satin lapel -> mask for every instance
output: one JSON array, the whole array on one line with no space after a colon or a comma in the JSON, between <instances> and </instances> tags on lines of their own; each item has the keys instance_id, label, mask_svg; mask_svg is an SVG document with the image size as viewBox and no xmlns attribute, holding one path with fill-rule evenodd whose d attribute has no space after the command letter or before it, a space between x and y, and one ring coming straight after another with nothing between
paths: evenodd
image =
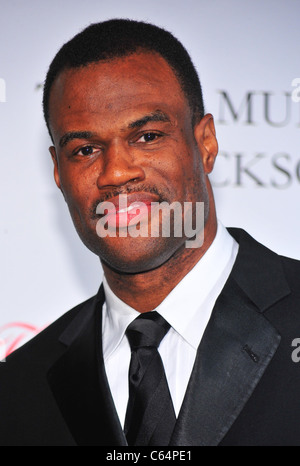
<instances>
[{"instance_id":1,"label":"satin lapel","mask_svg":"<svg viewBox=\"0 0 300 466\"><path fill-rule=\"evenodd\" d=\"M199 347L194 367L183 404L172 436L171 445L202 445L211 446L218 445L226 434L248 400L263 374L277 349L281 338L277 331L264 316L264 312L290 293L280 259L277 255L258 243L242 230L230 229L229 231L239 243L239 252L231 274L222 292L217 301L210 320Z\"/></svg>"},{"instance_id":2,"label":"satin lapel","mask_svg":"<svg viewBox=\"0 0 300 466\"><path fill-rule=\"evenodd\" d=\"M126 441L116 412L107 381L102 354L101 328L103 300L100 292L100 298L89 308L82 311L69 326L61 337L61 341L70 345L66 351L51 368L48 374L49 383L62 414L78 446L126 445Z\"/></svg>"},{"instance_id":3,"label":"satin lapel","mask_svg":"<svg viewBox=\"0 0 300 466\"><path fill-rule=\"evenodd\" d=\"M245 405L279 345L280 337L276 331L263 316L241 298L237 299L237 290L233 290L236 286L232 283L226 287L227 291L221 295L217 302L210 321L198 350L197 356L188 388L175 428L170 445L177 446L215 446L219 444Z\"/></svg>"}]
</instances>

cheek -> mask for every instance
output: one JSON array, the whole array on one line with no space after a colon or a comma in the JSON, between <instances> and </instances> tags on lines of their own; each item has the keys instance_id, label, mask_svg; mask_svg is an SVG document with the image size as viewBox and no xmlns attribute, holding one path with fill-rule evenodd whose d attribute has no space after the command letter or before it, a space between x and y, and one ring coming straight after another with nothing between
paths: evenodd
<instances>
[{"instance_id":1,"label":"cheek","mask_svg":"<svg viewBox=\"0 0 300 466\"><path fill-rule=\"evenodd\" d=\"M59 175L61 187L66 200L70 203L80 203L87 202L89 197L89 193L93 185L93 181L90 176L87 176L88 174L78 170L76 167L66 167L62 166L59 171Z\"/></svg>"},{"instance_id":2,"label":"cheek","mask_svg":"<svg viewBox=\"0 0 300 466\"><path fill-rule=\"evenodd\" d=\"M183 172L184 174L184 182L185 195L188 200L196 202L203 202L207 205L208 199L207 187L206 182L207 178L204 172L202 161L200 154L196 151L194 154L190 154L189 161L187 162Z\"/></svg>"},{"instance_id":3,"label":"cheek","mask_svg":"<svg viewBox=\"0 0 300 466\"><path fill-rule=\"evenodd\" d=\"M60 178L61 188L64 198L67 204L74 223L81 222L84 217L88 214L89 210L89 206L91 202L89 196L90 191L87 185L82 178L68 172L63 174Z\"/></svg>"},{"instance_id":4,"label":"cheek","mask_svg":"<svg viewBox=\"0 0 300 466\"><path fill-rule=\"evenodd\" d=\"M174 167L174 172L178 184L178 188L181 189L184 196L187 200L203 200L203 191L205 191L205 177L201 157L197 150L194 151L186 147L182 152L178 155L176 169L176 171Z\"/></svg>"},{"instance_id":5,"label":"cheek","mask_svg":"<svg viewBox=\"0 0 300 466\"><path fill-rule=\"evenodd\" d=\"M192 181L193 173L193 164L192 159L187 152L186 148L175 147L177 148L174 150L167 150L160 154L156 157L152 157L147 160L147 167L146 171L153 180L161 183L166 186L170 194L181 197L187 186Z\"/></svg>"}]
</instances>

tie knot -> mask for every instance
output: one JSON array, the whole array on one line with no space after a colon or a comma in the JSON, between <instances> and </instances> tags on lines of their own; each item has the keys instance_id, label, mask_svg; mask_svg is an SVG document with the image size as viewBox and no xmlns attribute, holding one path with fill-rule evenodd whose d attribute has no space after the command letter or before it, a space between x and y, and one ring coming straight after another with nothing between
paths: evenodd
<instances>
[{"instance_id":1,"label":"tie knot","mask_svg":"<svg viewBox=\"0 0 300 466\"><path fill-rule=\"evenodd\" d=\"M141 347L154 347L158 348L161 341L168 331L170 326L162 316L155 311L153 312L149 312L142 314L135 319L127 328L126 333L132 350Z\"/></svg>"}]
</instances>

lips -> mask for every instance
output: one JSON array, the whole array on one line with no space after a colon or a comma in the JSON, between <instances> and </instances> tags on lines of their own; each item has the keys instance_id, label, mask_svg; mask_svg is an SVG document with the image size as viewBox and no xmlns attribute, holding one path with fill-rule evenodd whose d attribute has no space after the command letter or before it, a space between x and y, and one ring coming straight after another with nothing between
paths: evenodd
<instances>
[{"instance_id":1,"label":"lips","mask_svg":"<svg viewBox=\"0 0 300 466\"><path fill-rule=\"evenodd\" d=\"M108 223L108 226L118 227L121 228L135 225L140 222L148 221L151 209L151 204L154 202L158 203L158 197L154 194L142 192L137 193L123 194L114 197L108 201L98 204L96 212L101 215L105 215L105 219Z\"/></svg>"}]
</instances>

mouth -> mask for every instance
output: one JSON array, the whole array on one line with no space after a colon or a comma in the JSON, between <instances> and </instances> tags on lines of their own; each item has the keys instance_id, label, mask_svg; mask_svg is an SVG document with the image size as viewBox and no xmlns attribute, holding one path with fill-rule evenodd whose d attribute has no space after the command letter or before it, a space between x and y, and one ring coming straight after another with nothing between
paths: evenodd
<instances>
[{"instance_id":1,"label":"mouth","mask_svg":"<svg viewBox=\"0 0 300 466\"><path fill-rule=\"evenodd\" d=\"M137 225L137 224L146 222L150 219L151 213L152 203L160 202L158 196L154 194L145 192L137 192L139 193L121 194L110 199L109 201L101 202L97 205L96 213L102 217L105 216L105 220L109 227L126 228Z\"/></svg>"}]
</instances>

